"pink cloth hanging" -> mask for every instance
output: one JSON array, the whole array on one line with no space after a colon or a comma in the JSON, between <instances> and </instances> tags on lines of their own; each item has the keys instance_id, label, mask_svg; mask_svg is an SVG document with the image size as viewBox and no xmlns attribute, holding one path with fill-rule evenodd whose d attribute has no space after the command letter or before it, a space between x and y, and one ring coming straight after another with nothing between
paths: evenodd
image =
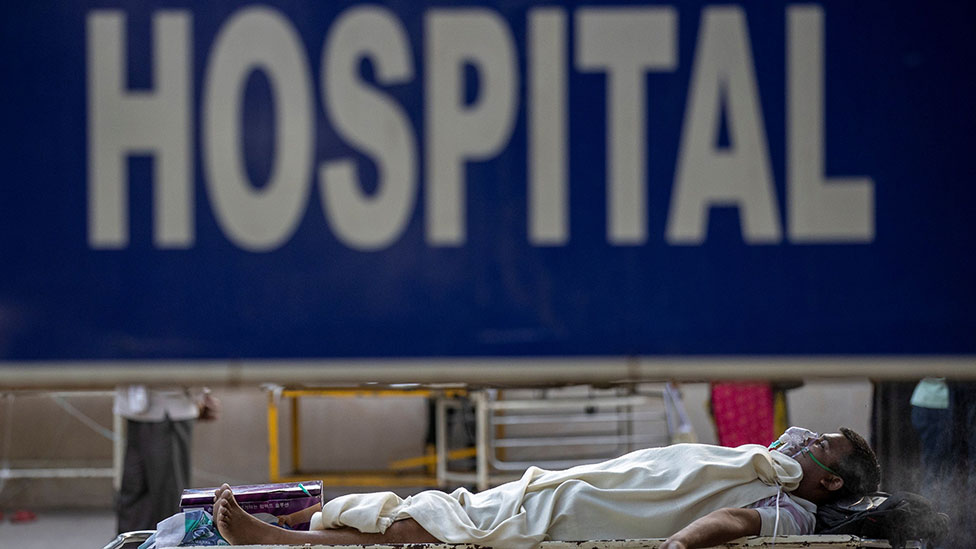
<instances>
[{"instance_id":1,"label":"pink cloth hanging","mask_svg":"<svg viewBox=\"0 0 976 549\"><path fill-rule=\"evenodd\" d=\"M769 383L750 383L727 382L711 384L711 399L712 411L720 446L735 447L745 444L756 444L767 445L775 439L772 391Z\"/></svg>"}]
</instances>

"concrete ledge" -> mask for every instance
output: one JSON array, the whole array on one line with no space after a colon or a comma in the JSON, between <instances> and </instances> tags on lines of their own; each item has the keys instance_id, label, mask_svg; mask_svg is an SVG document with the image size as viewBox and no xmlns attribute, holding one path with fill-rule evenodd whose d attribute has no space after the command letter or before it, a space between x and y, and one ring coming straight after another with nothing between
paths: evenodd
<instances>
[{"instance_id":1,"label":"concrete ledge","mask_svg":"<svg viewBox=\"0 0 976 549\"><path fill-rule=\"evenodd\" d=\"M845 378L912 379L929 376L976 380L976 355L865 356L749 356L722 357L700 356L649 357L627 356L589 357L499 357L495 358L222 360L0 361L0 387L11 389L106 388L129 384L170 385L175 380L184 385L254 386L267 381L283 385L364 383L464 383L470 386L546 385L632 381L747 379Z\"/></svg>"}]
</instances>

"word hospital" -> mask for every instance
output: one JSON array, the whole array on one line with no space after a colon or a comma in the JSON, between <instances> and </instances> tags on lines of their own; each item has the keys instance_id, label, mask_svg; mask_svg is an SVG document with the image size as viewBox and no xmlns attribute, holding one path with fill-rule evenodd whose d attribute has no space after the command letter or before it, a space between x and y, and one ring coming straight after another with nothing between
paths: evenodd
<instances>
[{"instance_id":1,"label":"word hospital","mask_svg":"<svg viewBox=\"0 0 976 549\"><path fill-rule=\"evenodd\" d=\"M125 249L130 242L127 156L153 157L152 234L156 248L192 248L195 243L195 165L199 165L214 219L227 239L240 249L268 253L292 238L316 193L330 229L344 246L363 251L383 250L399 241L422 199L424 237L429 247L464 246L467 238L468 199L468 171L473 164L512 155L512 138L524 120L524 182L501 174L493 184L525 186L526 238L532 246L566 246L570 239L570 145L572 74L604 75L603 101L587 108L605 112L605 133L595 138L606 154L604 179L573 184L599 186L606 195L606 241L613 246L638 246L648 240L648 184L671 184L664 239L672 245L695 245L705 241L711 207L736 207L746 244L871 242L874 237L874 183L869 177L827 177L824 171L824 13L817 5L792 5L785 7L785 86L785 164L785 197L776 195L745 9L732 5L703 7L695 42L673 182L648 181L648 113L663 107L649 90L648 76L678 69L678 11L670 6L533 7L524 11L525 35L516 37L511 22L490 7L433 7L423 12L420 39L412 43L401 15L379 5L346 8L332 21L322 42L316 82L308 52L319 49L305 43L290 18L274 7L243 7L223 21L207 50L200 97L193 92L193 13L185 10L159 10L152 15L152 87L132 90L127 85L126 17L123 11L97 10L87 13L86 42L88 109L88 244L95 249ZM245 86L255 70L264 74L272 93L273 149L267 182L255 182L248 176L242 140ZM315 157L319 99L330 131L359 156ZM421 90L418 102L404 101L394 88L412 85ZM375 169L375 184L364 186L360 163L366 161ZM718 147L714 140L724 115L730 146ZM370 79L363 75L364 62L373 67Z\"/></svg>"}]
</instances>

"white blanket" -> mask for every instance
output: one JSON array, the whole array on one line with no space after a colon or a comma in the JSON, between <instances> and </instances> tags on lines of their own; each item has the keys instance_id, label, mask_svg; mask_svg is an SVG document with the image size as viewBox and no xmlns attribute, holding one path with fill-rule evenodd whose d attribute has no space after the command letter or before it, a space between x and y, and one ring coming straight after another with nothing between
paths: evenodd
<instances>
[{"instance_id":1,"label":"white blanket","mask_svg":"<svg viewBox=\"0 0 976 549\"><path fill-rule=\"evenodd\" d=\"M666 537L698 518L723 507L742 507L777 493L777 484L785 491L795 490L803 474L800 465L791 458L755 444L732 448L698 444L680 444L666 447L640 450L605 462L558 471L530 467L520 479L480 493L459 489L449 494L438 491L426 491L403 499L390 492L348 495L329 501L313 519L313 529L353 527L363 532L384 532L393 521L412 517L436 538L449 543L472 543L510 547L532 547L545 540L621 539Z\"/></svg>"}]
</instances>

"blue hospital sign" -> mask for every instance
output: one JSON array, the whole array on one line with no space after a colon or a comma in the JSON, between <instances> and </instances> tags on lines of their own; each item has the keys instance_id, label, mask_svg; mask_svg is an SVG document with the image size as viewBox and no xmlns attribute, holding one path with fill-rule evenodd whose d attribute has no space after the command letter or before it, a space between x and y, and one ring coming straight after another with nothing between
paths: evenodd
<instances>
[{"instance_id":1,"label":"blue hospital sign","mask_svg":"<svg viewBox=\"0 0 976 549\"><path fill-rule=\"evenodd\" d=\"M44 6L29 2L4 7L2 102L5 108L0 191L0 361L78 360L741 355L970 355L976 353L976 283L973 140L976 129L972 6L902 2L742 3L354 3L301 1L268 3L78 2Z\"/></svg>"}]
</instances>

